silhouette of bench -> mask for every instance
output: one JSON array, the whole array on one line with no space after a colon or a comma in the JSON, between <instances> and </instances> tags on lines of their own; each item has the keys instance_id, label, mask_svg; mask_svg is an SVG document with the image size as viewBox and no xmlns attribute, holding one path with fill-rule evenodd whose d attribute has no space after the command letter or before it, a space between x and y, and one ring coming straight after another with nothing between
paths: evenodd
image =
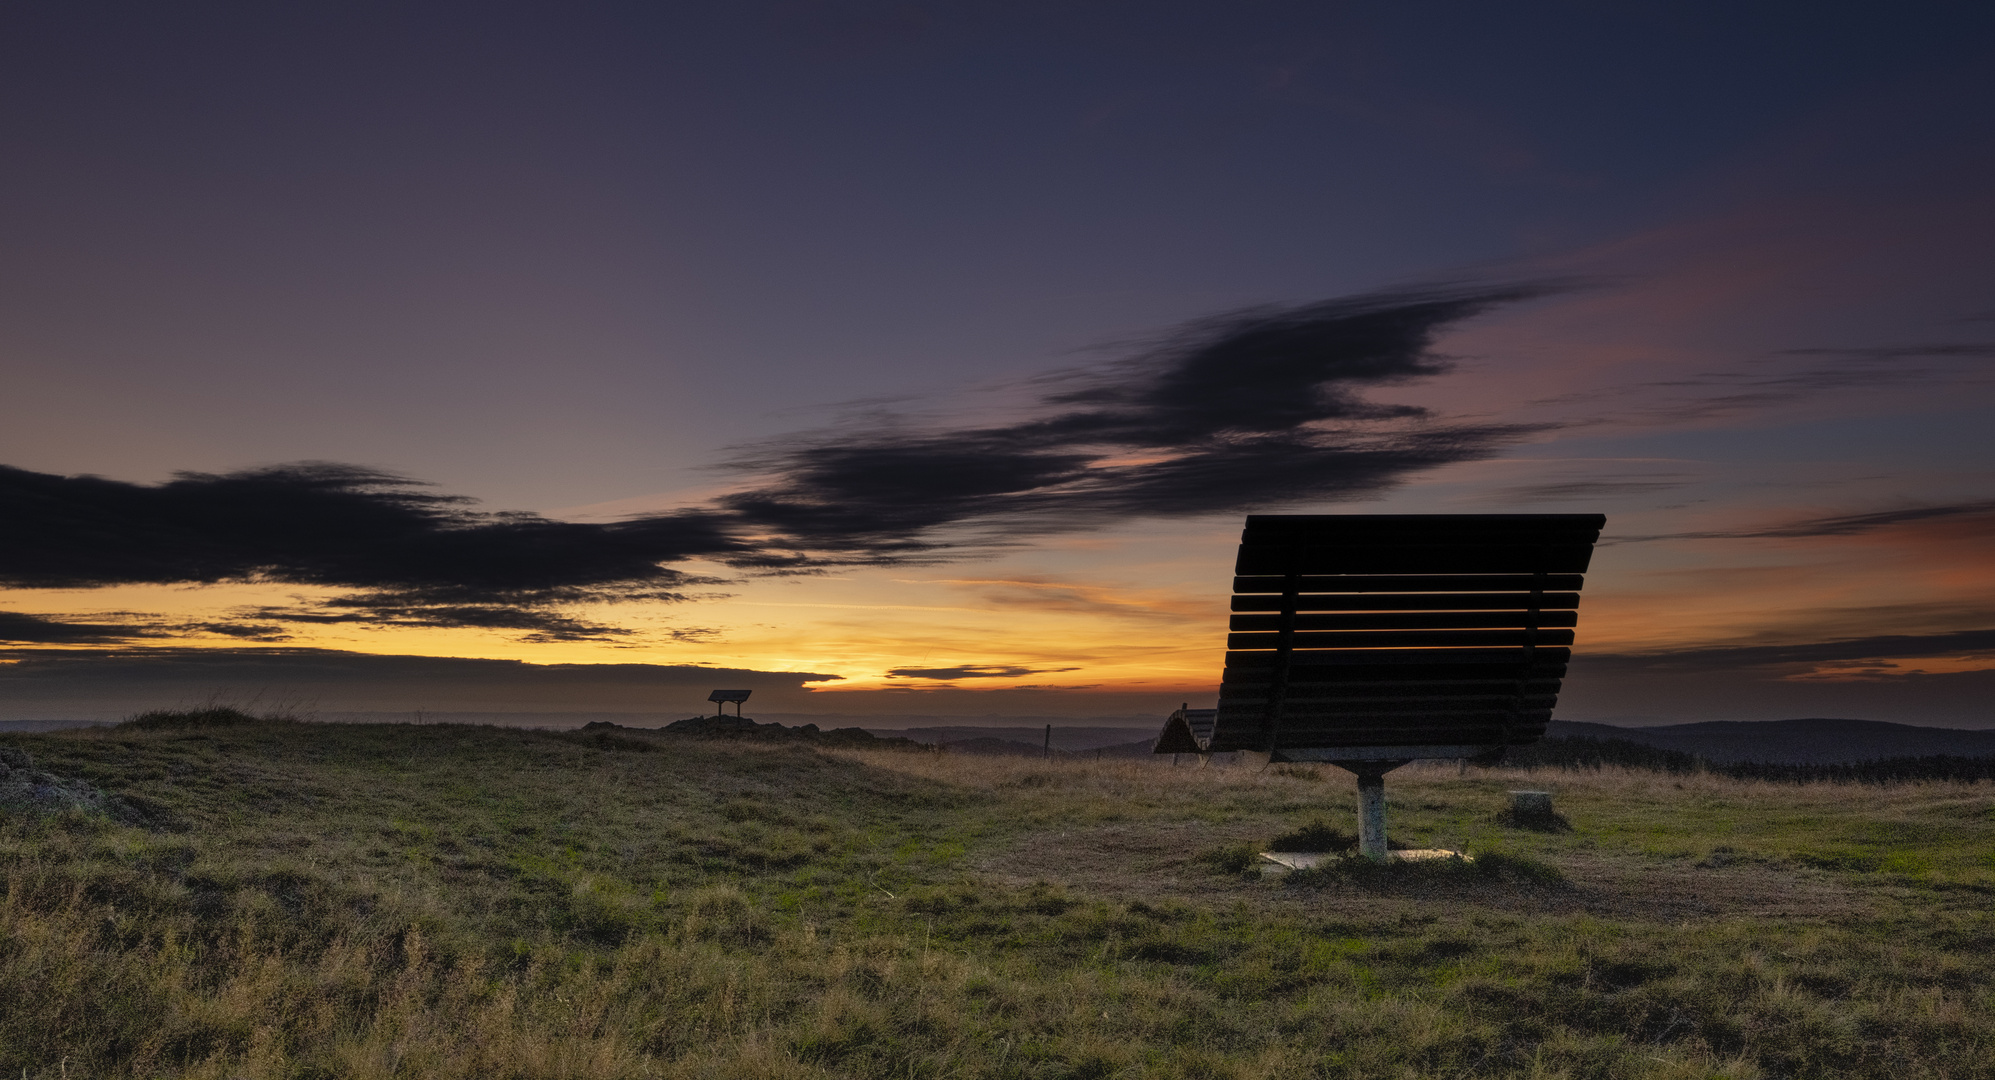
<instances>
[{"instance_id":1,"label":"silhouette of bench","mask_svg":"<svg viewBox=\"0 0 1995 1080\"><path fill-rule=\"evenodd\" d=\"M1330 761L1359 774L1363 826L1374 825L1371 802L1376 802L1376 838L1361 826L1366 854L1384 855L1382 776L1391 769L1419 758L1477 758L1542 738L1571 656L1580 587L1605 518L1600 515L1254 515L1247 518L1237 559L1224 674L1217 707L1208 724L1182 708L1167 723L1154 748L1157 753L1245 752L1272 761Z\"/></svg>"}]
</instances>

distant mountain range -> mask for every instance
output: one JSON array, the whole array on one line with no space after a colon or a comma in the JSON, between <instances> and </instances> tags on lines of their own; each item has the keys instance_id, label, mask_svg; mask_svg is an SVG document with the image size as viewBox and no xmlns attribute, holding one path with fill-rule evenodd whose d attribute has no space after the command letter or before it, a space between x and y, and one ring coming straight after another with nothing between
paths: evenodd
<instances>
[{"instance_id":1,"label":"distant mountain range","mask_svg":"<svg viewBox=\"0 0 1995 1080\"><path fill-rule=\"evenodd\" d=\"M1722 721L1648 727L1624 727L1590 722L1552 721L1546 734L1552 738L1620 739L1695 755L1720 764L1750 761L1781 764L1836 764L1897 758L1942 756L1995 757L1995 730L1961 730L1852 719L1807 718L1776 721ZM955 753L1037 756L1043 753L1043 729L936 726L893 730L891 734L946 746ZM1054 727L1053 751L1059 756L1148 757L1153 735L1131 740L1129 728Z\"/></svg>"},{"instance_id":2,"label":"distant mountain range","mask_svg":"<svg viewBox=\"0 0 1995 1080\"><path fill-rule=\"evenodd\" d=\"M1995 731L1936 728L1856 719L1810 718L1773 721L1718 721L1650 727L1624 727L1590 722L1552 721L1546 735L1553 738L1623 739L1654 747L1694 754L1716 763L1761 762L1792 764L1834 764L1895 758L1949 755L1972 757L1995 756Z\"/></svg>"}]
</instances>

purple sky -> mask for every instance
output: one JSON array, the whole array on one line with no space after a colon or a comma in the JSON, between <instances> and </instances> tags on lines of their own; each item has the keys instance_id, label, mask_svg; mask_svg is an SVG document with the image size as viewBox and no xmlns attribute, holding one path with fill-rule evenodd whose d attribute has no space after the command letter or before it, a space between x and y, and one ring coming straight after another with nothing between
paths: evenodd
<instances>
[{"instance_id":1,"label":"purple sky","mask_svg":"<svg viewBox=\"0 0 1995 1080\"><path fill-rule=\"evenodd\" d=\"M453 659L655 666L562 682L534 707L697 709L710 666L754 672L787 711L1091 715L1137 713L1213 693L1230 551L1244 510L1608 513L1608 541L1595 565L1562 718L1653 722L1826 714L1995 727L1995 392L1995 13L1985 6L1311 4L27 5L0 12L0 457L10 469L0 619L0 716L133 708L158 697L271 690L348 708L494 707ZM51 537L118 500L237 497L234 507L285 505L284 485L153 489L182 472L225 474L308 460L409 477L475 506L578 523L569 533L487 519L490 559L546 558L531 581L408 565L301 569L294 536L220 558L93 516L124 544L83 572L38 569L82 549ZM1242 469L1241 429L1186 429L1171 394L1214 406L1252 388L1172 368L1229 311L1334 310L1448 296L1386 368L1324 376L1340 401L1427 409L1390 418L1327 405L1281 430L1329 456L1281 455L1263 491L1176 481L1189 459ZM1114 438L1022 443L1079 415L1076 392L1119 409ZM365 537L382 488L357 489L313 535ZM348 654L426 656L385 673ZM1391 449L1347 469L1345 439Z\"/></svg>"}]
</instances>

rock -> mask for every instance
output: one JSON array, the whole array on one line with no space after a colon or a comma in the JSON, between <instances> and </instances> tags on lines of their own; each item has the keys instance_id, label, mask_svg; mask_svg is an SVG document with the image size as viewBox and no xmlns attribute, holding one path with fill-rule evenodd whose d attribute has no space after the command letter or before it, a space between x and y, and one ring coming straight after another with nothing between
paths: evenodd
<instances>
[{"instance_id":1,"label":"rock","mask_svg":"<svg viewBox=\"0 0 1995 1080\"><path fill-rule=\"evenodd\" d=\"M1511 791L1512 806L1497 815L1499 822L1510 827L1543 832L1564 832L1572 829L1569 821L1554 810L1551 793L1540 791Z\"/></svg>"},{"instance_id":2,"label":"rock","mask_svg":"<svg viewBox=\"0 0 1995 1080\"><path fill-rule=\"evenodd\" d=\"M0 747L0 810L45 815L58 814L73 810L89 813L115 813L123 809L93 785L81 779L59 777L36 768L32 758L26 751L13 747Z\"/></svg>"},{"instance_id":3,"label":"rock","mask_svg":"<svg viewBox=\"0 0 1995 1080\"><path fill-rule=\"evenodd\" d=\"M1513 815L1520 820L1542 819L1549 820L1554 813L1551 793L1540 791L1511 791Z\"/></svg>"}]
</instances>

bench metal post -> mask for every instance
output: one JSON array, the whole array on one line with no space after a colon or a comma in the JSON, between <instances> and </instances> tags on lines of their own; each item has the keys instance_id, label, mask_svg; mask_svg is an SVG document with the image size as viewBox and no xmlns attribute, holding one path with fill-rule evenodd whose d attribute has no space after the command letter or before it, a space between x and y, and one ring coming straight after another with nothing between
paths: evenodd
<instances>
[{"instance_id":1,"label":"bench metal post","mask_svg":"<svg viewBox=\"0 0 1995 1080\"><path fill-rule=\"evenodd\" d=\"M1360 831L1359 851L1362 856L1375 861L1382 861L1388 857L1388 845L1386 833L1386 808L1383 773L1367 772L1358 775L1358 811Z\"/></svg>"},{"instance_id":2,"label":"bench metal post","mask_svg":"<svg viewBox=\"0 0 1995 1080\"><path fill-rule=\"evenodd\" d=\"M1363 857L1382 862L1389 856L1386 822L1386 807L1383 778L1386 773L1407 763L1407 758L1381 760L1339 760L1334 763L1356 775L1358 792L1359 852Z\"/></svg>"}]
</instances>

